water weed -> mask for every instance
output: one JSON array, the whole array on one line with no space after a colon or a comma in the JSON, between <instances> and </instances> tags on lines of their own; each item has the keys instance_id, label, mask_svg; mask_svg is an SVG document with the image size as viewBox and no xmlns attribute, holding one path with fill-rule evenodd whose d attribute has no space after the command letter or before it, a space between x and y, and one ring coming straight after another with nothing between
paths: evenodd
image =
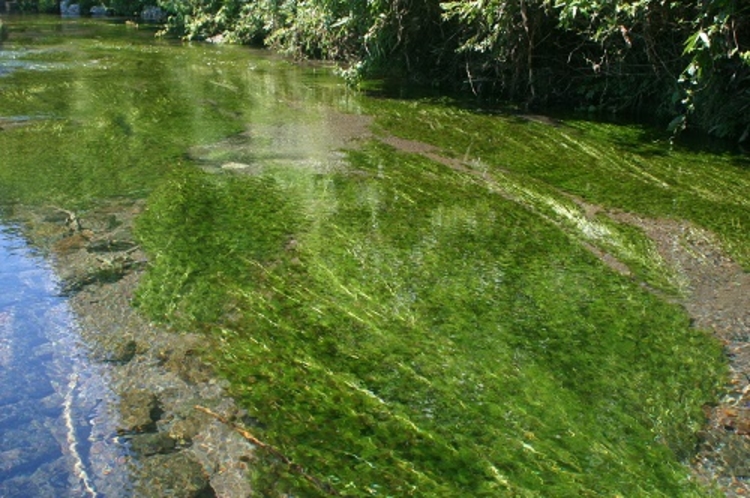
<instances>
[{"instance_id":1,"label":"water weed","mask_svg":"<svg viewBox=\"0 0 750 498\"><path fill-rule=\"evenodd\" d=\"M714 399L725 375L720 344L692 326L685 311L647 291L642 283L667 293L680 292L679 275L658 256L653 243L640 231L608 215L619 210L646 216L685 219L714 231L737 260L750 265L747 196L749 178L745 159L649 142L643 128L568 120L553 126L525 117L470 111L451 102L388 100L352 95L320 68L304 69L235 47L187 46L149 40L109 24L67 23L68 34L94 29L97 36L73 38L39 20L27 33L11 32L0 61L10 70L0 78L0 209L17 202L78 210L99 199L148 196L147 208L137 223L138 237L150 260L135 302L143 313L178 330L203 331L211 343L203 353L248 412L252 431L344 496L704 496L709 493L689 478L683 462L691 456L704 417L700 406ZM260 455L253 480L258 493L312 495L320 492L271 455ZM375 131L346 152L330 151L346 144L344 127L328 118L342 110L371 114ZM395 136L423 144L410 152L384 143ZM630 273L616 271L596 256L597 251L615 257Z\"/></svg>"},{"instance_id":2,"label":"water weed","mask_svg":"<svg viewBox=\"0 0 750 498\"><path fill-rule=\"evenodd\" d=\"M156 193L141 223L144 243L152 254L154 267L139 299L153 314L176 320L199 318L218 345L211 360L231 381L235 393L262 427L261 435L346 496L478 496L540 494L567 496L614 494L665 496L699 493L677 460L689 456L702 418L699 406L711 397L722 368L720 348L703 332L690 329L686 315L612 272L551 223L444 166L375 143L348 155L355 173L287 175L284 185L264 177L182 176ZM274 473L259 469L257 485L271 489L305 489L305 483L280 467ZM158 287L159 282L179 282L175 288ZM230 256L242 247L242 257Z\"/></svg>"}]
</instances>

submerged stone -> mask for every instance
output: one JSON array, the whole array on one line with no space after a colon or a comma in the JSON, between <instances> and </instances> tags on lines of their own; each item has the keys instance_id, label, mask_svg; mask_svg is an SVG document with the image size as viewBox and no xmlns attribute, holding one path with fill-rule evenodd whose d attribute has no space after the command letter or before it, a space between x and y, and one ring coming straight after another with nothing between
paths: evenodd
<instances>
[{"instance_id":1,"label":"submerged stone","mask_svg":"<svg viewBox=\"0 0 750 498\"><path fill-rule=\"evenodd\" d=\"M176 374L185 381L196 384L209 381L213 376L211 368L203 362L197 349L201 341L197 336L187 335L181 338L181 341L176 341L170 348L159 352L158 356L165 369Z\"/></svg>"},{"instance_id":2,"label":"submerged stone","mask_svg":"<svg viewBox=\"0 0 750 498\"><path fill-rule=\"evenodd\" d=\"M131 361L137 352L137 343L133 340L127 340L120 342L113 345L111 350L106 357L106 361L110 362L123 364Z\"/></svg>"},{"instance_id":3,"label":"submerged stone","mask_svg":"<svg viewBox=\"0 0 750 498\"><path fill-rule=\"evenodd\" d=\"M87 246L87 250L90 252L117 252L130 250L136 246L134 242L127 240L121 240L103 239L90 242Z\"/></svg>"},{"instance_id":4,"label":"submerged stone","mask_svg":"<svg viewBox=\"0 0 750 498\"><path fill-rule=\"evenodd\" d=\"M155 430L156 426L156 422L160 416L160 411L158 399L155 394L146 390L134 389L124 393L121 397L119 405L121 418L118 429L119 433L141 433Z\"/></svg>"},{"instance_id":5,"label":"submerged stone","mask_svg":"<svg viewBox=\"0 0 750 498\"><path fill-rule=\"evenodd\" d=\"M64 458L59 458L51 462L40 465L38 469L30 474L21 474L8 479L0 480L0 495L4 498L55 497L64 496L69 496L70 486L68 480L69 472L68 465Z\"/></svg>"},{"instance_id":6,"label":"submerged stone","mask_svg":"<svg viewBox=\"0 0 750 498\"><path fill-rule=\"evenodd\" d=\"M25 470L32 470L46 462L52 461L61 456L59 444L52 434L47 430L41 422L36 420L17 428L5 429L0 436L0 481L13 476Z\"/></svg>"},{"instance_id":7,"label":"submerged stone","mask_svg":"<svg viewBox=\"0 0 750 498\"><path fill-rule=\"evenodd\" d=\"M149 433L145 434L139 434L132 437L130 441L132 450L139 455L148 456L158 454L165 454L174 451L176 446L176 441L167 434L163 433Z\"/></svg>"},{"instance_id":8,"label":"submerged stone","mask_svg":"<svg viewBox=\"0 0 750 498\"><path fill-rule=\"evenodd\" d=\"M60 10L61 16L66 17L77 17L81 15L80 5L75 3L71 3L70 0L62 0L60 3Z\"/></svg>"},{"instance_id":9,"label":"submerged stone","mask_svg":"<svg viewBox=\"0 0 750 498\"><path fill-rule=\"evenodd\" d=\"M136 488L137 496L167 496L177 498L209 498L217 496L200 464L194 459L183 452L166 455L156 455L143 459L139 472L144 477Z\"/></svg>"}]
</instances>

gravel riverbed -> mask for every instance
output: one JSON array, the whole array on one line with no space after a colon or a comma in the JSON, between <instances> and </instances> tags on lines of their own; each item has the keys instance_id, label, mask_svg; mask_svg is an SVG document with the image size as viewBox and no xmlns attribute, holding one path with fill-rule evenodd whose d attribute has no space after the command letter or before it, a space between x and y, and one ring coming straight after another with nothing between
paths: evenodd
<instances>
[{"instance_id":1,"label":"gravel riverbed","mask_svg":"<svg viewBox=\"0 0 750 498\"><path fill-rule=\"evenodd\" d=\"M196 405L206 407L227 420L241 424L245 415L225 393L225 386L199 358L205 339L198 335L167 330L148 321L132 307L132 298L145 264L145 257L132 238L132 222L142 208L141 201L121 200L100 205L81 214L54 207L36 208L16 207L12 217L22 225L22 232L29 242L48 256L61 282L61 289L77 319L81 336L94 362L109 365L109 388L114 394L117 413L116 437L127 449L127 457L110 465L127 466L127 484L100 478L103 489L93 489L94 496L242 497L251 495L248 475L255 448L232 427L196 409ZM95 474L112 474L111 466L89 469Z\"/></svg>"}]
</instances>

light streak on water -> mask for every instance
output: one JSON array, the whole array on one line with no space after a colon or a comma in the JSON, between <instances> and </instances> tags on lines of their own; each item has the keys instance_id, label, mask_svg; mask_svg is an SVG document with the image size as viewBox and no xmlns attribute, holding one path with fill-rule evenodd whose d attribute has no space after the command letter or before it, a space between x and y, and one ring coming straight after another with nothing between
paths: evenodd
<instances>
[{"instance_id":1,"label":"light streak on water","mask_svg":"<svg viewBox=\"0 0 750 498\"><path fill-rule=\"evenodd\" d=\"M59 295L55 274L42 257L32 251L18 234L8 227L0 226L0 496L7 498L58 496L82 497L127 496L126 466L117 464L125 461L126 450L115 437L115 397L108 387L106 365L91 364L78 333L75 318L65 298Z\"/></svg>"}]
</instances>

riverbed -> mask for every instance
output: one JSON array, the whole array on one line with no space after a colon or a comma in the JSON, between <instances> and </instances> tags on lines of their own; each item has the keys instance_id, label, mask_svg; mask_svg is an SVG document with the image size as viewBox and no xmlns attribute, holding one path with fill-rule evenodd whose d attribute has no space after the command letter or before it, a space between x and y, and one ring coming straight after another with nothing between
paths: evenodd
<instances>
[{"instance_id":1,"label":"riverbed","mask_svg":"<svg viewBox=\"0 0 750 498\"><path fill-rule=\"evenodd\" d=\"M59 293L59 281L52 268L31 249L15 228L0 227L0 300L2 391L0 402L3 408L1 445L2 469L0 494L10 497L33 496L91 496L95 489L128 488L129 481L121 474L127 454L126 448L118 440L115 428L118 422L113 393L108 386L108 366L90 362L87 348L80 337L75 317L66 300Z\"/></svg>"}]
</instances>

